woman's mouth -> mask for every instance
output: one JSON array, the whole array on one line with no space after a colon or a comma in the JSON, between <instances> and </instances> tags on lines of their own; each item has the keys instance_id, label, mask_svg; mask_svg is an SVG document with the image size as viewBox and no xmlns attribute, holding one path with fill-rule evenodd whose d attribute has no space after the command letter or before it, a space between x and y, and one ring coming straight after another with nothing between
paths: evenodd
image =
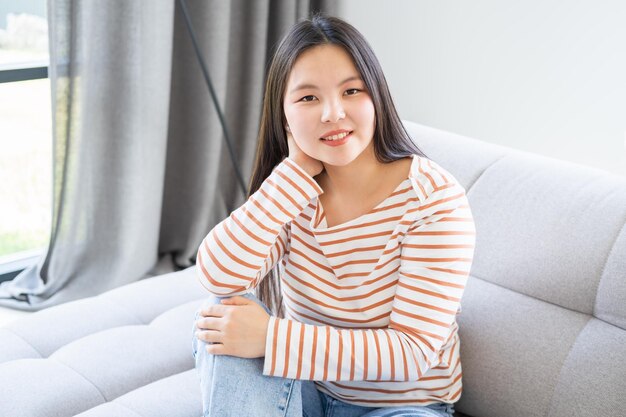
<instances>
[{"instance_id":1,"label":"woman's mouth","mask_svg":"<svg viewBox=\"0 0 626 417\"><path fill-rule=\"evenodd\" d=\"M347 142L347 141L353 132L349 131L350 132L343 132L325 137L320 139L324 142L324 143L330 146L338 146L342 145Z\"/></svg>"}]
</instances>

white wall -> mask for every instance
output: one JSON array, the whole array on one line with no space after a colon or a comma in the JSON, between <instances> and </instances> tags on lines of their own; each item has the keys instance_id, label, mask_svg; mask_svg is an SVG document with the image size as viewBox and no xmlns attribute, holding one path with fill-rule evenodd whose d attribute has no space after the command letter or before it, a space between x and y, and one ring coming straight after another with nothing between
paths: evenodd
<instances>
[{"instance_id":1,"label":"white wall","mask_svg":"<svg viewBox=\"0 0 626 417\"><path fill-rule=\"evenodd\" d=\"M380 60L402 118L487 141L601 168L626 176L626 0L537 0L523 1L477 0L471 1L339 0L338 15L351 23L365 35Z\"/></svg>"}]
</instances>

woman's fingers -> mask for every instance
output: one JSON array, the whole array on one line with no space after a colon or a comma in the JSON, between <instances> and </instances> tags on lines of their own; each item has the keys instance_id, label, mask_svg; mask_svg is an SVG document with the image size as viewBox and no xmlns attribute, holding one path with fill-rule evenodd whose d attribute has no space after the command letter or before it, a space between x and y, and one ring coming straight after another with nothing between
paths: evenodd
<instances>
[{"instance_id":1,"label":"woman's fingers","mask_svg":"<svg viewBox=\"0 0 626 417\"><path fill-rule=\"evenodd\" d=\"M224 316L226 311L225 306L218 304L213 304L215 305L210 305L203 307L200 311L200 315L204 317L222 317Z\"/></svg>"},{"instance_id":2,"label":"woman's fingers","mask_svg":"<svg viewBox=\"0 0 626 417\"><path fill-rule=\"evenodd\" d=\"M222 342L222 336L220 332L219 331L209 330L198 330L195 334L197 339L206 343L217 343L221 344Z\"/></svg>"},{"instance_id":3,"label":"woman's fingers","mask_svg":"<svg viewBox=\"0 0 626 417\"><path fill-rule=\"evenodd\" d=\"M206 350L209 354L216 355L223 355L228 354L228 352L224 346L223 344L210 344L206 345Z\"/></svg>"},{"instance_id":4,"label":"woman's fingers","mask_svg":"<svg viewBox=\"0 0 626 417\"><path fill-rule=\"evenodd\" d=\"M211 330L218 331L222 330L223 326L223 319L214 317L206 317L196 320L196 326L198 330Z\"/></svg>"},{"instance_id":5,"label":"woman's fingers","mask_svg":"<svg viewBox=\"0 0 626 417\"><path fill-rule=\"evenodd\" d=\"M287 136L289 149L289 153L288 157L294 162L308 173L312 177L314 177L321 173L324 169L324 165L318 160L311 157L303 151L298 145L293 137L292 133L287 132Z\"/></svg>"},{"instance_id":6,"label":"woman's fingers","mask_svg":"<svg viewBox=\"0 0 626 417\"><path fill-rule=\"evenodd\" d=\"M202 317L197 320L195 324L197 329L195 335L198 340L208 343L222 343L223 334L221 332L225 323L225 320L223 314L219 305L212 305L202 309L201 314Z\"/></svg>"},{"instance_id":7,"label":"woman's fingers","mask_svg":"<svg viewBox=\"0 0 626 417\"><path fill-rule=\"evenodd\" d=\"M196 320L196 338L201 341L207 343L207 352L211 354L223 354L246 358L263 357L265 352L268 325L270 317L263 307L253 301L243 297L233 297L222 301L222 305L213 305L203 309L201 313L202 317Z\"/></svg>"}]
</instances>

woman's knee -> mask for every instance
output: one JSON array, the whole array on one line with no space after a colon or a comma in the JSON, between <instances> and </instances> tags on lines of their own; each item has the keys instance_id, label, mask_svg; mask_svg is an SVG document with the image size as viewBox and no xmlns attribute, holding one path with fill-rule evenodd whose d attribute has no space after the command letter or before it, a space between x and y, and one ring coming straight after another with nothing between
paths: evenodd
<instances>
[{"instance_id":1,"label":"woman's knee","mask_svg":"<svg viewBox=\"0 0 626 417\"><path fill-rule=\"evenodd\" d=\"M201 307L196 314L196 321L198 317L202 308L212 305L220 304L221 300L231 298L235 296L222 296L210 295L208 299L203 303ZM262 306L268 314L271 314L269 308L258 299L254 293L250 292L244 294L238 295L240 296L254 301L258 304Z\"/></svg>"}]
</instances>

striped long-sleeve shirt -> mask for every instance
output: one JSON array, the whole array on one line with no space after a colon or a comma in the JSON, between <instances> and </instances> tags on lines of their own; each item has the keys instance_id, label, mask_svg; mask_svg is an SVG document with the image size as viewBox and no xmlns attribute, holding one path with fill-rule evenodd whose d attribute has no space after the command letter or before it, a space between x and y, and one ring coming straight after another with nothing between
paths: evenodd
<instances>
[{"instance_id":1,"label":"striped long-sleeve shirt","mask_svg":"<svg viewBox=\"0 0 626 417\"><path fill-rule=\"evenodd\" d=\"M284 318L271 317L268 328L263 374L270 376L314 380L319 390L348 403L373 407L408 405L425 405L436 402L453 403L459 399L462 388L458 330L456 319L472 260L475 238L474 223L464 190L447 171L426 158L414 156L409 175L390 196L364 215L342 224L328 228L318 196L323 192L315 180L288 158L281 162L248 201L212 230L201 244L198 254L200 280L210 292L220 296L239 295L253 290L271 268L279 262L286 314Z\"/></svg>"}]
</instances>

